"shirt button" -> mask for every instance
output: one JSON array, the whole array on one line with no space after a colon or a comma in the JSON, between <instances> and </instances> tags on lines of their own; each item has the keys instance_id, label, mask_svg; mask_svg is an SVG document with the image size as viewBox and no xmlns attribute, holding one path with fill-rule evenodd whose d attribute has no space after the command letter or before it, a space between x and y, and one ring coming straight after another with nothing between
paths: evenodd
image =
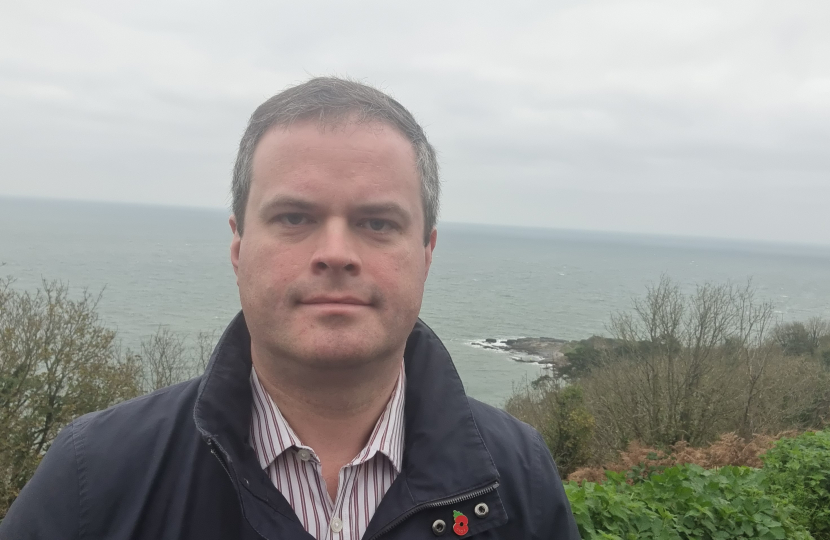
<instances>
[{"instance_id":1,"label":"shirt button","mask_svg":"<svg viewBox=\"0 0 830 540\"><path fill-rule=\"evenodd\" d=\"M307 461L309 460L311 456L310 452L306 449L299 449L298 453L299 458L303 461Z\"/></svg>"},{"instance_id":2,"label":"shirt button","mask_svg":"<svg viewBox=\"0 0 830 540\"><path fill-rule=\"evenodd\" d=\"M330 527L333 532L338 533L343 529L343 524L342 520L336 517L335 517L331 520L330 525Z\"/></svg>"}]
</instances>

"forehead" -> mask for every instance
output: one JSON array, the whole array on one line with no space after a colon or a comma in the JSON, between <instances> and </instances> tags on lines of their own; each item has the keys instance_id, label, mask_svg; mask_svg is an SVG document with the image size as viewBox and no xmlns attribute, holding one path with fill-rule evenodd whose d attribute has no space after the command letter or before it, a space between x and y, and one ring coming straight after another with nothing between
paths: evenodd
<instances>
[{"instance_id":1,"label":"forehead","mask_svg":"<svg viewBox=\"0 0 830 540\"><path fill-rule=\"evenodd\" d=\"M258 143L253 156L251 195L262 196L273 190L290 187L308 189L358 187L363 186L377 189L414 188L420 201L420 179L413 147L409 140L394 127L377 121L360 122L346 121L333 124L324 124L311 120L302 120L287 126L276 126L267 131Z\"/></svg>"}]
</instances>

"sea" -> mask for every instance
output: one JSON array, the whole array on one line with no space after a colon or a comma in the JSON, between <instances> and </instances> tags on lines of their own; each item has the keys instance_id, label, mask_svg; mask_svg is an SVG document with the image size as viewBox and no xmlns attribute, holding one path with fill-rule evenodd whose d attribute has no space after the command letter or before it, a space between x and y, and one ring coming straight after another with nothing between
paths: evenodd
<instances>
[{"instance_id":1,"label":"sea","mask_svg":"<svg viewBox=\"0 0 830 540\"><path fill-rule=\"evenodd\" d=\"M745 284L750 279L760 299L772 301L781 321L805 320L815 315L830 319L830 246L770 243L448 223L441 223L420 317L441 337L454 360L469 395L500 407L516 388L543 373L538 364L515 362L509 353L474 346L485 338L550 337L572 340L607 334L610 315L632 309L632 302L665 274L689 293L704 282ZM123 348L137 349L141 341L163 326L192 340L201 331L220 333L241 307L229 258L230 233L227 210L70 201L0 198L0 276L12 276L15 288L33 291L45 280L68 283L72 295L80 295L84 289L100 297L98 309L104 324L116 330Z\"/></svg>"}]
</instances>

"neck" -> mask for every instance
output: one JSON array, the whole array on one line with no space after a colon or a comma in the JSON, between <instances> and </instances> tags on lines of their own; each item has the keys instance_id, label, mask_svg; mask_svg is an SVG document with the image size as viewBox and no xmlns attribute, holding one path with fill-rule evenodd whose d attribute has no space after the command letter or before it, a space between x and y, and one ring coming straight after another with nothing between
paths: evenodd
<instances>
[{"instance_id":1,"label":"neck","mask_svg":"<svg viewBox=\"0 0 830 540\"><path fill-rule=\"evenodd\" d=\"M261 384L279 408L280 412L303 444L312 448L321 460L324 476L336 476L342 466L351 461L366 445L374 427L384 410L395 387L401 369L402 353L385 360L347 369L322 368L270 357L252 343L252 360Z\"/></svg>"}]
</instances>

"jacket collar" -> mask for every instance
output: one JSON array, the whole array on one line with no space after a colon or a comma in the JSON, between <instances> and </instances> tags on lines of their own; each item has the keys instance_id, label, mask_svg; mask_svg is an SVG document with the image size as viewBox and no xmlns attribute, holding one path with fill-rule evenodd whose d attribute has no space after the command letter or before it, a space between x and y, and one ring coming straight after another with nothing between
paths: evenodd
<instances>
[{"instance_id":1,"label":"jacket collar","mask_svg":"<svg viewBox=\"0 0 830 540\"><path fill-rule=\"evenodd\" d=\"M365 536L370 538L388 522L420 505L454 497L495 484L499 474L475 423L462 383L447 351L439 339L427 325L418 320L407 341L404 357L406 377L404 452L401 472L381 502ZM246 486L257 497L268 502L283 514L288 503L273 494L275 489L260 467L250 439L252 393L249 379L251 367L250 338L244 316L240 311L220 338L201 381L194 409L194 421L204 439L222 449L226 463L236 476L254 476L258 481L245 481Z\"/></svg>"},{"instance_id":2,"label":"jacket collar","mask_svg":"<svg viewBox=\"0 0 830 540\"><path fill-rule=\"evenodd\" d=\"M499 480L496 467L475 423L463 385L448 352L441 341L427 325L419 320L408 339L404 357L408 384L406 395L404 469L407 474L407 483L416 503L422 503L439 496L453 496L461 492L481 487Z\"/></svg>"}]
</instances>

